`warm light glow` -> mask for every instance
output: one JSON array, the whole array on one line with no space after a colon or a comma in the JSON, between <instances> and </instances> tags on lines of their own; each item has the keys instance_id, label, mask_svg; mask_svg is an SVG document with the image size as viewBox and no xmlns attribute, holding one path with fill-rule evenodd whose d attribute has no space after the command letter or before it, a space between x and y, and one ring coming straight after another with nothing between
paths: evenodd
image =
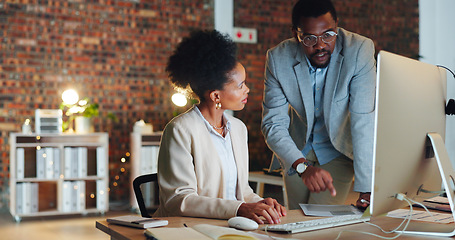
<instances>
[{"instance_id":1,"label":"warm light glow","mask_svg":"<svg viewBox=\"0 0 455 240\"><path fill-rule=\"evenodd\" d=\"M85 99L83 99L78 102L78 103L80 106L84 106L87 105L88 101Z\"/></svg>"},{"instance_id":2,"label":"warm light glow","mask_svg":"<svg viewBox=\"0 0 455 240\"><path fill-rule=\"evenodd\" d=\"M176 93L172 95L172 99L171 97L173 103L177 106L182 107L186 105L187 103L187 98L182 94L180 93Z\"/></svg>"},{"instance_id":3,"label":"warm light glow","mask_svg":"<svg viewBox=\"0 0 455 240\"><path fill-rule=\"evenodd\" d=\"M78 102L79 98L79 96L78 94L75 90L71 89L67 89L69 90L65 90L62 94L62 99L65 104L72 105Z\"/></svg>"}]
</instances>

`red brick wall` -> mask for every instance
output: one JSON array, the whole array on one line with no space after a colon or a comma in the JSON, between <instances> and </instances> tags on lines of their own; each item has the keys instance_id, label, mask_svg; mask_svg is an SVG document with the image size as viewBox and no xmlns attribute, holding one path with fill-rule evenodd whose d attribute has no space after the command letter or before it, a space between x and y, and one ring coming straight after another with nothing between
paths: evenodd
<instances>
[{"instance_id":1,"label":"red brick wall","mask_svg":"<svg viewBox=\"0 0 455 240\"><path fill-rule=\"evenodd\" d=\"M194 28L213 28L213 0L181 0L177 1L151 0L40 0L2 0L0 4L0 199L0 209L8 206L9 160L9 147L8 136L10 132L17 132L26 118L34 119L34 109L39 108L58 108L62 91L69 87L76 88L80 95L99 103L101 116L95 119L96 131L110 132L110 154L111 200L126 200L128 180L128 162L121 164L120 160L129 150L129 134L135 121L142 119L153 124L155 130L161 130L172 117L173 107L170 101L171 90L164 71L165 62L177 43ZM239 44L239 56L248 73L248 84L251 90L246 110L234 113L248 125L251 169L257 170L268 166L271 154L265 144L260 128L265 51L291 35L290 28L290 12L294 1L272 0L235 0L235 26L258 29L258 44ZM374 39L377 50L383 49L414 57L418 55L418 0L386 1L377 2L366 0L334 0L339 14L339 26ZM108 112L115 114L120 121L116 122L107 119ZM123 174L119 171L122 166L127 169ZM117 187L112 185L118 175Z\"/></svg>"}]
</instances>

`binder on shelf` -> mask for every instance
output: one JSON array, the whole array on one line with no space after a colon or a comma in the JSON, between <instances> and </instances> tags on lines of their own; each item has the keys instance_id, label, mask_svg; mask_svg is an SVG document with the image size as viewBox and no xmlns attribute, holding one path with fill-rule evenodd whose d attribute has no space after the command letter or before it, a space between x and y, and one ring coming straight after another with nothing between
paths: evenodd
<instances>
[{"instance_id":1,"label":"binder on shelf","mask_svg":"<svg viewBox=\"0 0 455 240\"><path fill-rule=\"evenodd\" d=\"M74 181L73 183L73 187L72 192L73 190L73 195L72 210L75 211L80 211L85 210L85 181Z\"/></svg>"},{"instance_id":2,"label":"binder on shelf","mask_svg":"<svg viewBox=\"0 0 455 240\"><path fill-rule=\"evenodd\" d=\"M16 204L16 208L17 214L26 214L38 212L38 183L33 183L28 182L24 183L20 183L16 184L16 197L17 199Z\"/></svg>"},{"instance_id":3,"label":"binder on shelf","mask_svg":"<svg viewBox=\"0 0 455 240\"><path fill-rule=\"evenodd\" d=\"M17 148L16 151L16 178L19 179L24 179L25 173L24 175L25 171L24 169L25 167L25 152L24 148Z\"/></svg>"},{"instance_id":4,"label":"binder on shelf","mask_svg":"<svg viewBox=\"0 0 455 240\"><path fill-rule=\"evenodd\" d=\"M103 180L97 180L96 183L96 190L97 188L96 195L96 205L97 209L107 211L108 209L107 203L106 201L107 187L107 182Z\"/></svg>"},{"instance_id":5,"label":"binder on shelf","mask_svg":"<svg viewBox=\"0 0 455 240\"><path fill-rule=\"evenodd\" d=\"M38 208L39 198L38 200L39 192L39 187L38 183L28 183L29 187L30 185L30 190L28 196L30 199L30 213L34 213L38 212Z\"/></svg>"},{"instance_id":6,"label":"binder on shelf","mask_svg":"<svg viewBox=\"0 0 455 240\"><path fill-rule=\"evenodd\" d=\"M63 184L63 192L62 199L63 201L62 212L71 212L72 210L72 182L70 181L64 181Z\"/></svg>"},{"instance_id":7,"label":"binder on shelf","mask_svg":"<svg viewBox=\"0 0 455 240\"><path fill-rule=\"evenodd\" d=\"M78 148L74 147L76 148L71 148L71 160L70 158L71 164L71 177L78 177L79 170L78 169L78 152L79 154Z\"/></svg>"},{"instance_id":8,"label":"binder on shelf","mask_svg":"<svg viewBox=\"0 0 455 240\"><path fill-rule=\"evenodd\" d=\"M23 213L26 214L31 212L31 203L30 184L28 183L21 183L23 184L22 193L23 209Z\"/></svg>"},{"instance_id":9,"label":"binder on shelf","mask_svg":"<svg viewBox=\"0 0 455 240\"><path fill-rule=\"evenodd\" d=\"M140 154L139 171L139 175L147 174L146 173L148 169L146 158L146 156L150 156L148 154L148 146L142 146L140 149Z\"/></svg>"},{"instance_id":10,"label":"binder on shelf","mask_svg":"<svg viewBox=\"0 0 455 240\"><path fill-rule=\"evenodd\" d=\"M78 156L77 160L77 164L78 176L81 177L86 177L87 175L87 157L88 152L86 147L78 147L77 150L78 152L77 156Z\"/></svg>"},{"instance_id":11,"label":"binder on shelf","mask_svg":"<svg viewBox=\"0 0 455 240\"><path fill-rule=\"evenodd\" d=\"M78 209L78 186L77 182L79 181L72 181L71 184L71 211L72 211L76 212Z\"/></svg>"},{"instance_id":12,"label":"binder on shelf","mask_svg":"<svg viewBox=\"0 0 455 240\"><path fill-rule=\"evenodd\" d=\"M55 179L59 179L60 177L60 167L61 163L60 150L59 148L53 148L53 160L54 158L53 165L53 178Z\"/></svg>"},{"instance_id":13,"label":"binder on shelf","mask_svg":"<svg viewBox=\"0 0 455 240\"><path fill-rule=\"evenodd\" d=\"M71 178L72 176L72 171L71 173L72 165L71 158L72 152L72 148L70 147L65 147L64 150L64 177L67 178Z\"/></svg>"},{"instance_id":14,"label":"binder on shelf","mask_svg":"<svg viewBox=\"0 0 455 240\"><path fill-rule=\"evenodd\" d=\"M45 157L45 155L46 157L44 148L41 148L36 150L36 177L40 179L44 179L45 177Z\"/></svg>"},{"instance_id":15,"label":"binder on shelf","mask_svg":"<svg viewBox=\"0 0 455 240\"><path fill-rule=\"evenodd\" d=\"M24 183L17 183L16 186L16 214L24 214L25 208L24 191L25 193L24 187Z\"/></svg>"},{"instance_id":16,"label":"binder on shelf","mask_svg":"<svg viewBox=\"0 0 455 240\"><path fill-rule=\"evenodd\" d=\"M150 173L157 173L158 165L158 160L159 146L151 146L151 158L150 165L151 163L150 169Z\"/></svg>"},{"instance_id":17,"label":"binder on shelf","mask_svg":"<svg viewBox=\"0 0 455 240\"><path fill-rule=\"evenodd\" d=\"M45 156L45 178L48 179L53 179L54 177L54 152L52 147L48 147L44 148L45 155L42 156Z\"/></svg>"},{"instance_id":18,"label":"binder on shelf","mask_svg":"<svg viewBox=\"0 0 455 240\"><path fill-rule=\"evenodd\" d=\"M97 165L96 163L97 169L97 173L98 177L106 177L107 175L107 171L105 162L106 156L106 152L104 147L97 147L96 152L96 157Z\"/></svg>"}]
</instances>

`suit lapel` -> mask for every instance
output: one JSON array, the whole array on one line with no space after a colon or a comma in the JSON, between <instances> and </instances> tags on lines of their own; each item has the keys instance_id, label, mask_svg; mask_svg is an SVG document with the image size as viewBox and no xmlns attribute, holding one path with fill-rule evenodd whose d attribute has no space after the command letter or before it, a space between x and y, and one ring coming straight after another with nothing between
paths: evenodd
<instances>
[{"instance_id":1,"label":"suit lapel","mask_svg":"<svg viewBox=\"0 0 455 240\"><path fill-rule=\"evenodd\" d=\"M343 41L342 36L338 35L339 37L336 42L336 46L332 54L325 82L324 91L323 104L325 120L330 119L331 105L332 107L335 91L337 86L340 80L340 76L341 68L344 58L342 54L340 53L341 49L341 42ZM329 127L328 121L326 122L327 129Z\"/></svg>"},{"instance_id":2,"label":"suit lapel","mask_svg":"<svg viewBox=\"0 0 455 240\"><path fill-rule=\"evenodd\" d=\"M296 59L299 63L294 66L294 70L297 81L302 102L303 103L297 106L304 106L307 122L309 128L313 126L314 122L314 103L313 88L312 83L309 72L309 67L302 50L298 49L296 56ZM308 129L306 138L307 140L311 133L311 129ZM300 111L299 114L303 114Z\"/></svg>"}]
</instances>

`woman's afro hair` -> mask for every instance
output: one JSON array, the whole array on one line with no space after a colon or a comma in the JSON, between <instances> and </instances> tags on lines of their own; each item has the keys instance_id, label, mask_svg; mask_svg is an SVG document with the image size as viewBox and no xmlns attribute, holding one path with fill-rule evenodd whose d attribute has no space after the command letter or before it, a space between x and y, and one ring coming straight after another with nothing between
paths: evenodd
<instances>
[{"instance_id":1,"label":"woman's afro hair","mask_svg":"<svg viewBox=\"0 0 455 240\"><path fill-rule=\"evenodd\" d=\"M228 35L225 35L215 30L198 30L190 33L190 36L183 39L170 57L166 68L170 81L177 87L183 89L192 88L190 89L202 102L204 99L204 94L208 91L222 89L225 83L229 81L228 73L235 68L237 62L236 55L237 46Z\"/></svg>"}]
</instances>

